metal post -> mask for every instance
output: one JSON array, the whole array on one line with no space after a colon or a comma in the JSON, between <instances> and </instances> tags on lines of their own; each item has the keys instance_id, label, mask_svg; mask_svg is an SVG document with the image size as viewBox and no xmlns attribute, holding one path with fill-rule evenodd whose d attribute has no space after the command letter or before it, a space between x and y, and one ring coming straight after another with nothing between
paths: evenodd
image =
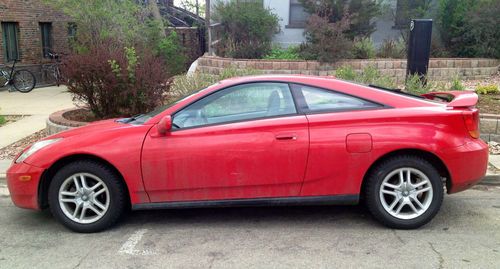
<instances>
[{"instance_id":1,"label":"metal post","mask_svg":"<svg viewBox=\"0 0 500 269\"><path fill-rule=\"evenodd\" d=\"M424 83L426 83L426 77L428 69L430 55L430 51L432 32L432 19L412 19L410 26L410 34L408 42L407 72L407 76L417 74Z\"/></svg>"},{"instance_id":2,"label":"metal post","mask_svg":"<svg viewBox=\"0 0 500 269\"><path fill-rule=\"evenodd\" d=\"M211 29L212 31L211 22L211 2L210 0L206 0L205 15L206 27L208 34L208 40L207 44L208 48L208 53L209 55L213 55L214 53L212 43L212 34Z\"/></svg>"}]
</instances>

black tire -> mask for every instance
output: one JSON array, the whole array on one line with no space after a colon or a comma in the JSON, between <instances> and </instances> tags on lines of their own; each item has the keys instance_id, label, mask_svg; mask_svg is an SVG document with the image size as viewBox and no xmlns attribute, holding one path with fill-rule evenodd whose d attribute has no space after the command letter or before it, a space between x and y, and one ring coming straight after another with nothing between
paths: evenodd
<instances>
[{"instance_id":1,"label":"black tire","mask_svg":"<svg viewBox=\"0 0 500 269\"><path fill-rule=\"evenodd\" d=\"M27 93L31 91L32 91L36 84L36 79L34 75L30 71L26 70L18 70L14 73L13 78L13 82L12 82L16 90L17 90L23 93Z\"/></svg>"},{"instance_id":2,"label":"black tire","mask_svg":"<svg viewBox=\"0 0 500 269\"><path fill-rule=\"evenodd\" d=\"M409 155L401 155L386 160L381 163L371 171L367 178L365 193L366 204L373 217L389 228L404 229L414 229L423 226L433 219L438 212L441 206L444 194L444 187L440 176L436 168L432 166L429 162L422 158ZM392 215L385 209L381 200L379 192L384 179L392 172L401 168L411 168L416 169L423 173L429 179L433 194L428 207L421 215L411 219L404 219L398 218Z\"/></svg>"},{"instance_id":3,"label":"black tire","mask_svg":"<svg viewBox=\"0 0 500 269\"><path fill-rule=\"evenodd\" d=\"M109 167L98 162L86 160L72 162L66 165L56 172L49 186L48 201L51 212L56 219L68 228L76 232L85 233L92 233L102 231L114 225L120 218L125 211L127 204L126 190L119 176ZM69 178L78 173L87 173L99 177L109 190L109 206L107 210L101 218L92 223L87 223L83 224L75 221L66 216L59 202L59 191L63 183Z\"/></svg>"}]
</instances>

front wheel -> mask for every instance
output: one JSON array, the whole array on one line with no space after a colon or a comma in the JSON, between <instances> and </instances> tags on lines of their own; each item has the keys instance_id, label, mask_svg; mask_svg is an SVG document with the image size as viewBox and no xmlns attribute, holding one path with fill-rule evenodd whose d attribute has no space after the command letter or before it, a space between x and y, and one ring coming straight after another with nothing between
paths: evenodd
<instances>
[{"instance_id":1,"label":"front wheel","mask_svg":"<svg viewBox=\"0 0 500 269\"><path fill-rule=\"evenodd\" d=\"M49 187L49 204L52 214L64 225L73 231L86 233L102 231L115 223L123 213L126 207L125 190L118 176L108 167L99 163L91 161L79 161L69 164L60 169L55 175Z\"/></svg>"},{"instance_id":2,"label":"front wheel","mask_svg":"<svg viewBox=\"0 0 500 269\"><path fill-rule=\"evenodd\" d=\"M428 162L421 158L413 156L398 156L387 160L380 164L372 171L367 179L366 192L366 199L368 208L374 217L388 227L400 229L412 229L417 228L427 223L436 215L440 208L444 195L443 184L440 176L437 170Z\"/></svg>"},{"instance_id":3,"label":"front wheel","mask_svg":"<svg viewBox=\"0 0 500 269\"><path fill-rule=\"evenodd\" d=\"M36 83L36 79L34 75L30 71L26 70L19 70L14 73L13 78L13 84L16 90L17 90L23 93L27 93L31 91L35 87Z\"/></svg>"}]
</instances>

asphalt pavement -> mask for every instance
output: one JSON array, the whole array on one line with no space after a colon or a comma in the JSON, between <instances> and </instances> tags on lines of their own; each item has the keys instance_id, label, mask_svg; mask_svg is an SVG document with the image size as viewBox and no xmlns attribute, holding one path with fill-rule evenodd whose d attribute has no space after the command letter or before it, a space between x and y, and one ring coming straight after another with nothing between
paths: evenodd
<instances>
[{"instance_id":1,"label":"asphalt pavement","mask_svg":"<svg viewBox=\"0 0 500 269\"><path fill-rule=\"evenodd\" d=\"M166 210L132 212L117 226L107 231L95 234L79 234L69 231L55 221L48 211L37 212L16 208L11 202L4 180L0 180L0 268L361 268L500 268L500 186L477 186L470 190L445 197L441 211L431 223L417 230L395 230L386 228L374 221L362 206L267 207Z\"/></svg>"}]
</instances>

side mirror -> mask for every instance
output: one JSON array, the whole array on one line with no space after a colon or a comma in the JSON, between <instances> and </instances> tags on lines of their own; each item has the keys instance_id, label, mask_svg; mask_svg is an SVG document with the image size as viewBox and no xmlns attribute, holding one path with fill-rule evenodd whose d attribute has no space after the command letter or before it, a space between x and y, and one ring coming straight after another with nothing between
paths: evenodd
<instances>
[{"instance_id":1,"label":"side mirror","mask_svg":"<svg viewBox=\"0 0 500 269\"><path fill-rule=\"evenodd\" d=\"M164 135L168 133L171 130L172 126L172 119L170 115L166 115L168 116L163 117L158 124L158 132L160 135Z\"/></svg>"}]
</instances>

